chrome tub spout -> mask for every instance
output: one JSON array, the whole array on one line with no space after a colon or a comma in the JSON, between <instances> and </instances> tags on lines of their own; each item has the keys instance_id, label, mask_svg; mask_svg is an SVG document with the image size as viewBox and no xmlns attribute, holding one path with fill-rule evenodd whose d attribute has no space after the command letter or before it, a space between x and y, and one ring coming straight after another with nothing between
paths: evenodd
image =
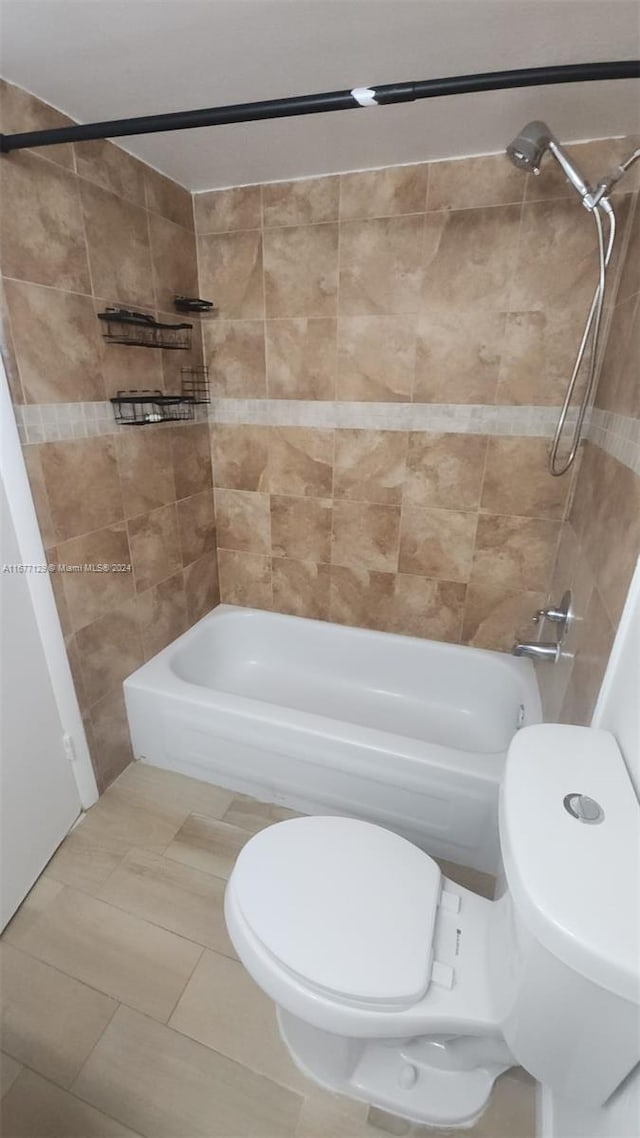
<instances>
[{"instance_id":1,"label":"chrome tub spout","mask_svg":"<svg viewBox=\"0 0 640 1138\"><path fill-rule=\"evenodd\" d=\"M560 644L548 642L516 642L512 649L512 654L516 656L528 657L534 660L542 660L554 662L558 660L560 653Z\"/></svg>"}]
</instances>

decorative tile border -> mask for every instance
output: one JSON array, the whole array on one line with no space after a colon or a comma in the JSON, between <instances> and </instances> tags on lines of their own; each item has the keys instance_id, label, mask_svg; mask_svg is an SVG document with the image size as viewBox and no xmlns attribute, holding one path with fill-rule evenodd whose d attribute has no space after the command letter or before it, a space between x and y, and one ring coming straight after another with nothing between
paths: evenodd
<instances>
[{"instance_id":1,"label":"decorative tile border","mask_svg":"<svg viewBox=\"0 0 640 1138\"><path fill-rule=\"evenodd\" d=\"M640 476L640 419L597 409L593 409L588 430L588 437L597 445Z\"/></svg>"},{"instance_id":2,"label":"decorative tile border","mask_svg":"<svg viewBox=\"0 0 640 1138\"><path fill-rule=\"evenodd\" d=\"M238 399L214 398L210 407L196 407L196 421L208 420L219 423L311 427L329 429L361 429L549 437L553 434L558 408L548 407L444 404L382 403L363 402ZM119 429L109 402L41 404L15 406L16 418L23 443L39 443L113 434Z\"/></svg>"},{"instance_id":3,"label":"decorative tile border","mask_svg":"<svg viewBox=\"0 0 640 1138\"><path fill-rule=\"evenodd\" d=\"M217 423L315 427L320 428L421 431L437 433L468 433L548 437L553 434L558 408L549 407L441 404L349 402L345 401L243 400L217 398L213 400L211 418Z\"/></svg>"},{"instance_id":4,"label":"decorative tile border","mask_svg":"<svg viewBox=\"0 0 640 1138\"><path fill-rule=\"evenodd\" d=\"M89 402L13 405L20 438L23 445L46 442L63 441L115 434L122 428L115 422L112 405L108 402ZM195 407L195 419L187 421L183 424L179 421L168 422L159 426L170 426L189 425L193 422L208 421L209 407L200 405Z\"/></svg>"},{"instance_id":5,"label":"decorative tile border","mask_svg":"<svg viewBox=\"0 0 640 1138\"><path fill-rule=\"evenodd\" d=\"M211 406L196 406L195 422L210 421L221 423L311 427L329 429L360 429L482 434L493 436L524 436L549 438L553 436L559 411L558 407L434 404L238 399L214 398ZM16 405L14 409L22 444L30 444L115 434L120 429L114 420L110 402ZM587 438L640 475L640 420L594 408L587 430ZM569 427L575 420L575 414L570 414L567 421Z\"/></svg>"}]
</instances>

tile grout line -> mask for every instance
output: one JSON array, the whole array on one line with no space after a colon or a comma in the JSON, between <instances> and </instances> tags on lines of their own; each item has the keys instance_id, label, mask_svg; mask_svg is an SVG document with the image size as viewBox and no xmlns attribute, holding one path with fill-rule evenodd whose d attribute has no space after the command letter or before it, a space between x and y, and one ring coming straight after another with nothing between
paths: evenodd
<instances>
[{"instance_id":1,"label":"tile grout line","mask_svg":"<svg viewBox=\"0 0 640 1138\"><path fill-rule=\"evenodd\" d=\"M263 312L262 317L262 329L265 375L265 390L269 399L269 383L267 333L267 294L266 253L264 203L264 190L261 183L259 191L260 217L260 239ZM268 587L267 594L268 606L271 611L274 606L273 564L271 525L271 486L272 464L272 437L269 428L267 434L267 486L265 492L268 498L268 517L269 551L267 558L268 564Z\"/></svg>"},{"instance_id":2,"label":"tile grout line","mask_svg":"<svg viewBox=\"0 0 640 1138\"><path fill-rule=\"evenodd\" d=\"M154 1022L163 1022L166 1027L170 1030L177 1030L169 1026L169 1022L175 1013L178 1005L182 999L189 984L197 968L200 963L205 952L208 950L206 946L200 946L201 950L189 974L186 979L184 984L180 991L166 1020ZM198 943L191 941L190 943ZM155 1018L150 1016L149 1018Z\"/></svg>"},{"instance_id":3,"label":"tile grout line","mask_svg":"<svg viewBox=\"0 0 640 1138\"><path fill-rule=\"evenodd\" d=\"M37 963L56 972L74 982L103 997L110 999L118 1004L123 1003L118 998L107 992L98 988L84 980L80 979L72 973L68 972L37 955L30 949L15 944L10 940L4 940L5 932L2 936L3 942L10 946L14 951L18 951ZM81 893L83 897L89 897L94 900L93 896L73 887L63 884L62 889Z\"/></svg>"},{"instance_id":4,"label":"tile grout line","mask_svg":"<svg viewBox=\"0 0 640 1138\"><path fill-rule=\"evenodd\" d=\"M115 1016L122 1005L120 1000L114 1000L115 1006L108 1020L97 1039L76 1072L68 1088L64 1088L73 1093L71 1089L77 1081L86 1065L89 1061L95 1050L102 1039L105 1033L113 1021Z\"/></svg>"},{"instance_id":5,"label":"tile grout line","mask_svg":"<svg viewBox=\"0 0 640 1138\"><path fill-rule=\"evenodd\" d=\"M293 1097L300 1100L300 1106L296 1122L296 1134L299 1121L302 1104L308 1096L301 1091L294 1091L289 1087L263 1072L258 1071L244 1062L229 1055L224 1052L205 1043L196 1037L181 1029L154 1019L145 1012L141 1012L137 1009L129 1009L127 1005L119 1005L133 1011L134 1013L142 1016L155 1024L159 1024L171 1033L224 1060L243 1070L248 1072L288 1093ZM78 1100L103 1113L108 1117L113 1117L115 1121L124 1126L127 1124L122 1121L103 1112L88 1099L83 1099L75 1092L71 1091ZM78 1078L79 1074L74 1081L74 1085Z\"/></svg>"},{"instance_id":6,"label":"tile grout line","mask_svg":"<svg viewBox=\"0 0 640 1138\"><path fill-rule=\"evenodd\" d=\"M125 1125L118 1118L102 1109L97 1107L86 1099L81 1098L73 1088L83 1069L87 1060L84 1061L80 1070L74 1078L73 1082L70 1087L64 1087L49 1077L44 1075L31 1065L22 1061L14 1060L20 1063L23 1069L29 1072L56 1090L70 1097L75 1101L83 1106L88 1107L103 1118L111 1121L120 1127ZM145 1138L138 1131L134 1132L129 1126L130 1134L136 1138ZM117 1011L120 1004L115 1010L107 1027L109 1026ZM3 1097L3 1101L7 1096L14 1084L13 1083L8 1092ZM91 1055L97 1044L91 1050Z\"/></svg>"},{"instance_id":7,"label":"tile grout line","mask_svg":"<svg viewBox=\"0 0 640 1138\"><path fill-rule=\"evenodd\" d=\"M66 891L73 893L78 893L82 896L123 914L152 928L160 930L200 950L195 964L188 977L169 1015L173 1015L175 1007L181 998L188 983L204 951L210 951L227 959L234 959L221 952L193 939L139 915L130 910L103 899L96 894L90 894L77 887L68 885L54 880L63 887L59 892ZM49 968L77 984L132 1011L145 1015L154 1022L166 1025L168 1021L158 1018L147 1011L143 1011L109 992L94 985L72 973L67 971L38 955L32 950L19 945L8 939L5 942L3 933L3 940L12 950L20 953L46 968ZM207 875L218 880L227 881L214 874ZM108 876L121 867L121 862ZM130 847L134 849L144 849L144 847ZM184 865L184 863L175 861L175 864ZM124 854L122 861L128 855ZM116 1008L111 1018L115 1015ZM154 852L148 850L144 852Z\"/></svg>"},{"instance_id":8,"label":"tile grout line","mask_svg":"<svg viewBox=\"0 0 640 1138\"><path fill-rule=\"evenodd\" d=\"M217 1056L270 1083L294 1097L300 1099L300 1108L296 1123L296 1128L293 1138L297 1136L302 1106L307 1099L313 1095L314 1091L295 1090L272 1075L269 1075L246 1062L232 1056L217 1048L205 1043L200 1039L190 1034L184 1029L167 1024L167 1028L183 1038L187 1039ZM304 1080L305 1076L299 1072L291 1060L293 1070ZM312 1087L315 1087L316 1093L321 1089L319 1084L312 1083ZM262 1138L259 1134L254 1138Z\"/></svg>"},{"instance_id":9,"label":"tile grout line","mask_svg":"<svg viewBox=\"0 0 640 1138\"><path fill-rule=\"evenodd\" d=\"M66 882L56 877L52 871L47 872L48 867L55 858L56 854L62 849L69 835L68 833L66 837L56 851L51 860L42 872L42 875L55 881L59 884L66 888L72 888L98 900L97 892L92 892L77 885L71 886ZM103 882L97 888L101 889L106 885L113 875L121 866L129 851L127 851L121 855L113 853L113 857L118 859L116 864L108 872ZM82 827L88 816L88 811L85 811L83 821L69 833L82 832ZM113 852L95 842L95 846L99 849L103 849L109 853ZM86 713L89 714L95 703L86 708ZM116 780L110 785L115 785ZM90 843L91 839L85 839ZM143 848L141 847L131 847L134 848Z\"/></svg>"},{"instance_id":10,"label":"tile grout line","mask_svg":"<svg viewBox=\"0 0 640 1138\"><path fill-rule=\"evenodd\" d=\"M460 629L460 643L464 643L463 638L464 631L467 627L467 612L470 602L470 588L473 571L476 558L479 523L480 516L488 516L482 513L482 501L484 493L486 475L489 459L490 441L488 438L485 448L483 466L478 498L477 516L469 574L469 580L466 582L464 603L462 607L462 617Z\"/></svg>"}]
</instances>

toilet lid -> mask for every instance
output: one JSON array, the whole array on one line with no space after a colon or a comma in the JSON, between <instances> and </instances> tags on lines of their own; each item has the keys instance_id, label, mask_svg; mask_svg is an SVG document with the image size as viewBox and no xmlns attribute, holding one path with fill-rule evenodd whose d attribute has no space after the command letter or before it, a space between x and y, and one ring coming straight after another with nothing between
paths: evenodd
<instances>
[{"instance_id":1,"label":"toilet lid","mask_svg":"<svg viewBox=\"0 0 640 1138\"><path fill-rule=\"evenodd\" d=\"M269 952L307 984L349 1001L398 1008L416 1003L428 988L431 965L431 947L440 888L440 868L429 856L404 839L376 825L340 817L307 817L276 824L253 837L240 854L229 883L249 928Z\"/></svg>"}]
</instances>

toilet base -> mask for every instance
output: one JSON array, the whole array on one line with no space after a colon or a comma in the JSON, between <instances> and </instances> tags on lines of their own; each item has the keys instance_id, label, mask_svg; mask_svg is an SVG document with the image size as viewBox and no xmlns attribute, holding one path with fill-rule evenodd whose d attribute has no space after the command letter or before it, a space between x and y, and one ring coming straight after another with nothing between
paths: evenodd
<instances>
[{"instance_id":1,"label":"toilet base","mask_svg":"<svg viewBox=\"0 0 640 1138\"><path fill-rule=\"evenodd\" d=\"M365 1102L413 1122L440 1127L466 1127L474 1124L486 1108L495 1079L516 1062L500 1037L445 1037L379 1040L346 1038L317 1029L278 1007L277 1015L280 1032L294 1062L301 1072L327 1090Z\"/></svg>"}]
</instances>

